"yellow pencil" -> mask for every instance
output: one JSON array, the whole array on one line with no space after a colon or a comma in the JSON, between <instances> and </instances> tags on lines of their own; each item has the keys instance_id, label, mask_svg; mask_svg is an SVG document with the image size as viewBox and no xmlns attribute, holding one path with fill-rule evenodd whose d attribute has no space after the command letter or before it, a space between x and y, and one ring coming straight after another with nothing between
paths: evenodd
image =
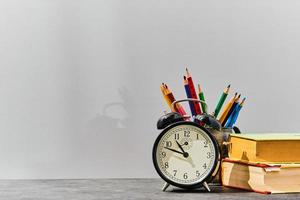
<instances>
[{"instance_id":1,"label":"yellow pencil","mask_svg":"<svg viewBox=\"0 0 300 200\"><path fill-rule=\"evenodd\" d=\"M167 92L165 86L165 85L163 82L160 87L161 91L166 102L171 109L172 109L171 105L172 103L169 98L168 99Z\"/></svg>"},{"instance_id":2,"label":"yellow pencil","mask_svg":"<svg viewBox=\"0 0 300 200\"><path fill-rule=\"evenodd\" d=\"M172 92L171 92L166 84L162 83L162 85L160 87L163 94L163 96L166 102L170 108L173 112L178 112L185 117L186 113L183 107L178 103L176 104L175 109L172 107L172 103L176 100Z\"/></svg>"},{"instance_id":3,"label":"yellow pencil","mask_svg":"<svg viewBox=\"0 0 300 200\"><path fill-rule=\"evenodd\" d=\"M226 117L230 109L235 101L237 97L237 93L235 93L234 97L232 97L228 103L226 105L223 111L223 114L222 112L220 119L219 117L219 122L222 124Z\"/></svg>"}]
</instances>

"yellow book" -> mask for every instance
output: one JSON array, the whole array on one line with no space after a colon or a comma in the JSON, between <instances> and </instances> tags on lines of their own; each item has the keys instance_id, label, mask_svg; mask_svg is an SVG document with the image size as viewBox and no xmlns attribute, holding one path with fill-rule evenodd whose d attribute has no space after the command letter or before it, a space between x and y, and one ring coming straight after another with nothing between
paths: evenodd
<instances>
[{"instance_id":1,"label":"yellow book","mask_svg":"<svg viewBox=\"0 0 300 200\"><path fill-rule=\"evenodd\" d=\"M293 193L300 192L300 164L265 164L244 162L233 160L227 159L223 159L221 166L222 184L225 186L253 191L260 193L270 194L271 193Z\"/></svg>"},{"instance_id":2,"label":"yellow book","mask_svg":"<svg viewBox=\"0 0 300 200\"><path fill-rule=\"evenodd\" d=\"M277 133L272 134L264 133L263 134L259 133L260 134L231 134L229 140L229 158L231 159L247 161L253 162L268 163L300 163L300 133L293 133L295 134L287 133Z\"/></svg>"}]
</instances>

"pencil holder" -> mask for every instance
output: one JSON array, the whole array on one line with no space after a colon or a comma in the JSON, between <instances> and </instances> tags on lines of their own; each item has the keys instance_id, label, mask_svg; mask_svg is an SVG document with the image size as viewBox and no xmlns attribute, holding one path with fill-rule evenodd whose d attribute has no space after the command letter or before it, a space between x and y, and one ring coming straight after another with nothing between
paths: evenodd
<instances>
[{"instance_id":1,"label":"pencil holder","mask_svg":"<svg viewBox=\"0 0 300 200\"><path fill-rule=\"evenodd\" d=\"M183 109L179 102L201 102L206 106L205 102L195 99L185 99L181 100L175 101L171 104L171 112L166 113L157 120L157 129L162 130L154 142L152 153L152 158L154 166L156 170L165 183L162 189L164 191L171 185L183 188L190 189L200 187L204 187L207 191L211 191L208 184L220 185L220 172L221 160L228 155L228 142L229 134L234 132L234 129L230 128L223 128L219 121L212 115L205 113L194 116L182 115L179 109ZM192 185L188 180L193 181Z\"/></svg>"},{"instance_id":2,"label":"pencil holder","mask_svg":"<svg viewBox=\"0 0 300 200\"><path fill-rule=\"evenodd\" d=\"M228 157L228 152L229 152L228 148L228 144L229 134L234 133L240 133L240 131L237 127L229 128L222 127L220 123L218 121L213 115L207 114L201 114L203 115L193 117L188 115L184 116L185 120L188 120L198 123L210 133L216 140L218 144L219 148L220 157L219 158L219 164L220 166L220 161L224 158ZM173 102L172 105L173 109L176 109L176 105L177 103L189 101L196 102L204 103L207 109L207 104L203 101L196 99L181 99L183 100L178 100ZM217 167L218 170L214 172L214 180L211 182L215 184L220 184L220 174L219 167ZM197 119L204 119L206 116L207 120L197 121ZM200 117L203 116L205 117Z\"/></svg>"}]
</instances>

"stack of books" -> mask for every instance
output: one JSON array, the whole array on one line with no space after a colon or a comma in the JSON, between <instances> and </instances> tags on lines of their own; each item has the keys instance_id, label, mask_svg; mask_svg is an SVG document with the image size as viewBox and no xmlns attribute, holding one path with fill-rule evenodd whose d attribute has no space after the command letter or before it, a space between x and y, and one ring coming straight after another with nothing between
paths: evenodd
<instances>
[{"instance_id":1,"label":"stack of books","mask_svg":"<svg viewBox=\"0 0 300 200\"><path fill-rule=\"evenodd\" d=\"M249 190L261 193L285 193L300 192L300 134L285 134L231 134L229 142L229 157L224 159L222 163L222 184L225 186Z\"/></svg>"}]
</instances>

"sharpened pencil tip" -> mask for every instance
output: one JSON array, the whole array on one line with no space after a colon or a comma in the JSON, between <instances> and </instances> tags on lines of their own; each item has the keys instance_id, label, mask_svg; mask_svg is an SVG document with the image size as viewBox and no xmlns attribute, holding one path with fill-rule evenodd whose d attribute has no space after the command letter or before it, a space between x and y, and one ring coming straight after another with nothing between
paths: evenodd
<instances>
[{"instance_id":1,"label":"sharpened pencil tip","mask_svg":"<svg viewBox=\"0 0 300 200\"><path fill-rule=\"evenodd\" d=\"M230 84L226 87L229 88L231 87L231 84Z\"/></svg>"},{"instance_id":2,"label":"sharpened pencil tip","mask_svg":"<svg viewBox=\"0 0 300 200\"><path fill-rule=\"evenodd\" d=\"M238 97L239 99L241 96L241 94L239 94Z\"/></svg>"},{"instance_id":3,"label":"sharpened pencil tip","mask_svg":"<svg viewBox=\"0 0 300 200\"><path fill-rule=\"evenodd\" d=\"M188 79L190 76L190 72L189 74L188 68L186 68L186 72Z\"/></svg>"},{"instance_id":4,"label":"sharpened pencil tip","mask_svg":"<svg viewBox=\"0 0 300 200\"><path fill-rule=\"evenodd\" d=\"M243 105L245 102L246 98L243 98L243 99L240 104L240 106L244 106Z\"/></svg>"}]
</instances>

